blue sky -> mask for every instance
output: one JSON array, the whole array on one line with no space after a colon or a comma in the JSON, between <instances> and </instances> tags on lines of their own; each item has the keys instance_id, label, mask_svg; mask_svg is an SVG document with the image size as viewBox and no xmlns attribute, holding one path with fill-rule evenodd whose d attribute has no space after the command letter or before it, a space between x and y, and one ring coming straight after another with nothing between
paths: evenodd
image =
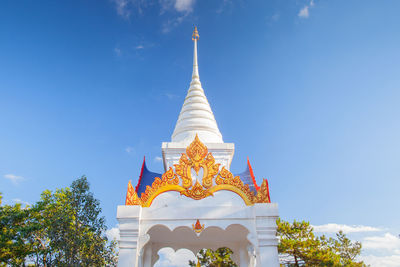
<instances>
[{"instance_id":1,"label":"blue sky","mask_svg":"<svg viewBox=\"0 0 400 267\"><path fill-rule=\"evenodd\" d=\"M238 173L244 170L248 155L258 180L268 177L272 201L279 203L281 217L287 220L304 219L315 225L334 224L371 227L380 231L367 231L357 239L382 238L384 244L392 241L393 247L371 250L372 260L400 260L400 242L393 238L400 233L399 193L400 183L400 68L399 1L331 1L271 0L267 1L199 0L116 0L96 1L82 0L61 2L47 1L2 1L0 11L0 187L6 204L18 201L35 203L43 190L64 187L82 175L87 175L95 196L100 199L109 227L115 227L116 206L124 203L127 183L130 179L136 184L144 154L151 170L162 172L161 142L169 140L191 79L192 49L191 33L195 24L199 30L199 69L202 83L225 141L235 143L236 149L231 171Z\"/></svg>"}]
</instances>

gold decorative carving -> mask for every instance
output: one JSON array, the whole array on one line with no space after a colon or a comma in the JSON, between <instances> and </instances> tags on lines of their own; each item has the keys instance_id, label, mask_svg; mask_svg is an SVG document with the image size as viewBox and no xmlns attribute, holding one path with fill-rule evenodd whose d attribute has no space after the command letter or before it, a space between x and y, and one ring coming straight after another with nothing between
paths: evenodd
<instances>
[{"instance_id":1,"label":"gold decorative carving","mask_svg":"<svg viewBox=\"0 0 400 267\"><path fill-rule=\"evenodd\" d=\"M197 181L196 181L195 185L189 190L182 191L181 194L196 200L199 200L209 196L213 194L209 191L208 190L204 190L202 185Z\"/></svg>"},{"instance_id":2,"label":"gold decorative carving","mask_svg":"<svg viewBox=\"0 0 400 267\"><path fill-rule=\"evenodd\" d=\"M205 224L203 224L201 225L199 220L198 218L195 224L192 224L192 228L195 232L199 234L200 233L204 230L205 226Z\"/></svg>"},{"instance_id":3,"label":"gold decorative carving","mask_svg":"<svg viewBox=\"0 0 400 267\"><path fill-rule=\"evenodd\" d=\"M131 183L131 181L130 180L128 184L128 188L127 192L125 205L141 205L141 200L138 196Z\"/></svg>"},{"instance_id":4,"label":"gold decorative carving","mask_svg":"<svg viewBox=\"0 0 400 267\"><path fill-rule=\"evenodd\" d=\"M235 176L223 166L220 171L220 164L216 164L212 153L209 153L207 148L199 139L196 134L195 140L186 148L186 153L182 154L178 164L174 164L174 169L170 167L160 178L157 176L151 186L147 186L145 191L139 198L129 182L126 205L140 205L143 207L149 207L156 196L168 191L176 191L185 196L198 200L211 196L216 192L222 190L226 190L231 191L239 195L244 201L246 205L252 205L255 203L270 203L268 184L265 178L262 184L256 195L250 190L249 185L243 183L239 176ZM203 171L202 180L201 184L197 179L192 179L192 168L198 176L201 168Z\"/></svg>"},{"instance_id":5,"label":"gold decorative carving","mask_svg":"<svg viewBox=\"0 0 400 267\"><path fill-rule=\"evenodd\" d=\"M254 203L270 203L269 189L267 180L265 179L263 179L263 181L261 185L259 191L258 189L257 194L254 199Z\"/></svg>"}]
</instances>

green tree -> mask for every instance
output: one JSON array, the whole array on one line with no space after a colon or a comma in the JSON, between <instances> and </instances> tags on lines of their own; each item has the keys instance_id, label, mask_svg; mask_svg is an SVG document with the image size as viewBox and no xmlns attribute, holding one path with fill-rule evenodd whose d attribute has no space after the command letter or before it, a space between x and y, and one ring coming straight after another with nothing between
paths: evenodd
<instances>
[{"instance_id":1,"label":"green tree","mask_svg":"<svg viewBox=\"0 0 400 267\"><path fill-rule=\"evenodd\" d=\"M115 266L117 257L115 249L116 243L113 239L110 243L105 234L106 230L105 219L101 215L100 203L89 190L89 184L85 176L73 182L70 188L58 189L54 192L47 190L43 192L39 201L31 207L22 209L20 204L0 206L0 264L20 266L25 264L26 259L38 266Z\"/></svg>"},{"instance_id":2,"label":"green tree","mask_svg":"<svg viewBox=\"0 0 400 267\"><path fill-rule=\"evenodd\" d=\"M237 267L237 266L231 258L233 251L225 246L214 251L210 249L203 249L198 252L196 256L198 261L202 267ZM197 262L193 261L189 261L189 266L195 267L197 266Z\"/></svg>"},{"instance_id":3,"label":"green tree","mask_svg":"<svg viewBox=\"0 0 400 267\"><path fill-rule=\"evenodd\" d=\"M303 221L299 222L295 220L293 223L286 222L282 220L278 219L277 222L278 227L277 232L279 239L278 251L280 254L281 261L285 266L339 266L358 267L367 266L362 262L358 262L354 259L361 253L361 243L357 242L353 243L350 239L347 238L343 232L336 233L337 239L324 236L317 236L313 233L313 229L308 222Z\"/></svg>"},{"instance_id":4,"label":"green tree","mask_svg":"<svg viewBox=\"0 0 400 267\"><path fill-rule=\"evenodd\" d=\"M2 196L0 192L0 266L19 266L24 264L26 258L31 252L31 244L26 242L28 237L32 231L31 227L27 223L25 218L29 217L29 208L22 208L20 203L12 205L1 205Z\"/></svg>"},{"instance_id":5,"label":"green tree","mask_svg":"<svg viewBox=\"0 0 400 267\"><path fill-rule=\"evenodd\" d=\"M85 176L72 183L71 188L59 189L53 193L47 190L42 193L41 200L34 206L35 212L35 216L34 223L44 225L41 229L35 233L34 242L36 250L35 263L46 266L94 266L115 265L116 258L115 253L115 242L113 241L109 244L107 237L105 235L106 227L104 217L100 216L101 212L100 203L89 190L89 184Z\"/></svg>"}]
</instances>

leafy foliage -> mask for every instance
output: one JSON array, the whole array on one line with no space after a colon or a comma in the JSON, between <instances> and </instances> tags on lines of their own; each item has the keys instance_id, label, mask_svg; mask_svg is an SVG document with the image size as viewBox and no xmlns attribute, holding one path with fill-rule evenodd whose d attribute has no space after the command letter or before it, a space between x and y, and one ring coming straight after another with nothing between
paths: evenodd
<instances>
[{"instance_id":1,"label":"leafy foliage","mask_svg":"<svg viewBox=\"0 0 400 267\"><path fill-rule=\"evenodd\" d=\"M89 190L89 184L85 176L73 182L70 188L58 189L54 192L47 190L43 192L39 201L31 207L21 208L20 204L0 206L0 263L12 265L23 265L27 258L37 266L112 266L116 265L115 241L109 242L105 235L106 227L104 217L100 216L101 212L100 203Z\"/></svg>"},{"instance_id":2,"label":"leafy foliage","mask_svg":"<svg viewBox=\"0 0 400 267\"><path fill-rule=\"evenodd\" d=\"M277 233L279 240L278 250L280 254L282 263L287 266L337 266L360 267L367 266L362 262L358 262L354 259L361 253L361 243L357 242L353 243L350 239L348 239L342 231L336 234L337 239L333 238L328 238L323 235L319 237L314 235L313 229L308 222L302 221L301 222L295 221L292 224L279 219L277 221L278 228Z\"/></svg>"},{"instance_id":3,"label":"leafy foliage","mask_svg":"<svg viewBox=\"0 0 400 267\"><path fill-rule=\"evenodd\" d=\"M0 206L0 267L1 264L14 266L23 264L26 256L28 256L31 250L31 245L26 243L26 239L30 232L30 226L26 222L25 218L29 215L29 210L21 208L21 204L18 204L12 205L8 205ZM0 205L1 203L1 197L0 199Z\"/></svg>"},{"instance_id":4,"label":"leafy foliage","mask_svg":"<svg viewBox=\"0 0 400 267\"><path fill-rule=\"evenodd\" d=\"M196 254L198 263L194 261L189 261L189 266L196 267L196 266L209 267L237 267L237 266L231 258L233 251L225 246L214 251L210 249L203 249L201 250Z\"/></svg>"}]
</instances>

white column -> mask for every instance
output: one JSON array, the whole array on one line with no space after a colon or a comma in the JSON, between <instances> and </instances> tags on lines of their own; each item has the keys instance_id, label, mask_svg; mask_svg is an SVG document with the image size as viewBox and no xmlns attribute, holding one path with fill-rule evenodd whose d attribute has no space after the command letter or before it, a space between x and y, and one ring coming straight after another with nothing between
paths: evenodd
<instances>
[{"instance_id":1,"label":"white column","mask_svg":"<svg viewBox=\"0 0 400 267\"><path fill-rule=\"evenodd\" d=\"M248 267L249 263L248 253L246 247L241 246L239 250L240 256L240 262L239 266L242 267Z\"/></svg>"},{"instance_id":2,"label":"white column","mask_svg":"<svg viewBox=\"0 0 400 267\"><path fill-rule=\"evenodd\" d=\"M120 237L118 241L119 245L119 251L118 266L120 267L124 266L136 267L138 266L137 251L139 231L139 224L140 206L118 206L117 217L119 224Z\"/></svg>"},{"instance_id":3,"label":"white column","mask_svg":"<svg viewBox=\"0 0 400 267\"><path fill-rule=\"evenodd\" d=\"M151 267L152 265L152 245L153 244L149 243L145 246L144 250L143 261L143 267Z\"/></svg>"},{"instance_id":4,"label":"white column","mask_svg":"<svg viewBox=\"0 0 400 267\"><path fill-rule=\"evenodd\" d=\"M276 228L277 230L276 220L278 217L278 210L276 204L256 204L256 223L256 229L258 241L258 253L256 261L258 266L279 267L278 247L278 239L276 236Z\"/></svg>"}]
</instances>

